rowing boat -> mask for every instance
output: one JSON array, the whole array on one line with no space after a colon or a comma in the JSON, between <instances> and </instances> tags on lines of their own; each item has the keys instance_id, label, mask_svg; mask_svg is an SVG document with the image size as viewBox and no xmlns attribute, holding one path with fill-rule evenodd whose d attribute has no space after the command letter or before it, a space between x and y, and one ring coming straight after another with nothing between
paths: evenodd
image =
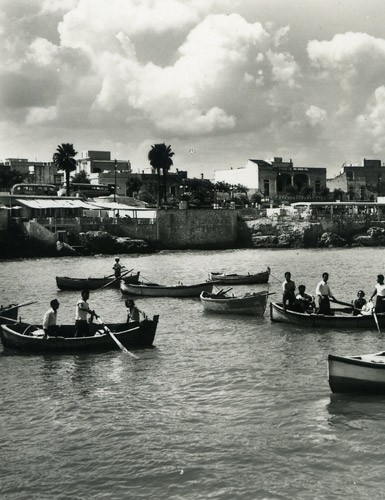
<instances>
[{"instance_id":1,"label":"rowing boat","mask_svg":"<svg viewBox=\"0 0 385 500\"><path fill-rule=\"evenodd\" d=\"M236 297L221 293L213 294L214 293L202 292L200 295L201 302L205 311L216 313L262 316L266 309L268 294L267 290L255 293L247 293L241 297Z\"/></svg>"},{"instance_id":2,"label":"rowing boat","mask_svg":"<svg viewBox=\"0 0 385 500\"><path fill-rule=\"evenodd\" d=\"M254 284L263 284L268 283L270 274L270 268L266 268L268 269L265 271L253 274L228 274L216 272L209 272L209 281L213 282L216 284L237 285Z\"/></svg>"},{"instance_id":3,"label":"rowing boat","mask_svg":"<svg viewBox=\"0 0 385 500\"><path fill-rule=\"evenodd\" d=\"M120 289L123 294L156 297L199 297L202 292L211 292L213 287L213 283L207 282L189 285L178 284L173 286L156 284L157 283L145 283L141 282L137 284L132 284L121 280Z\"/></svg>"},{"instance_id":4,"label":"rowing boat","mask_svg":"<svg viewBox=\"0 0 385 500\"><path fill-rule=\"evenodd\" d=\"M0 307L0 324L6 323L10 321L15 322L11 320L15 320L17 319L18 311L18 305L16 304L11 304L5 307L1 306Z\"/></svg>"},{"instance_id":5,"label":"rowing boat","mask_svg":"<svg viewBox=\"0 0 385 500\"><path fill-rule=\"evenodd\" d=\"M272 321L279 322L297 324L295 325L310 327L324 327L340 329L351 328L376 329L376 323L373 314L360 315L354 316L352 313L348 314L346 312L336 310L334 315L329 315L317 314L313 312L309 313L298 312L284 308L282 303L270 302L270 317ZM380 325L385 325L385 313L378 313L376 316Z\"/></svg>"},{"instance_id":6,"label":"rowing boat","mask_svg":"<svg viewBox=\"0 0 385 500\"><path fill-rule=\"evenodd\" d=\"M75 325L62 325L58 326L56 335L48 337L48 340L43 338L44 332L40 325L34 325L20 322L13 325L0 325L0 336L4 347L10 349L15 349L30 352L55 352L59 354L66 352L83 352L104 351L118 349L117 345L105 329L98 324L90 323L90 336L82 337L75 337L75 333L76 329ZM152 347L157 327L159 315L155 315L152 320L146 319L140 322L121 323L109 324L106 325L120 342L127 349Z\"/></svg>"},{"instance_id":7,"label":"rowing boat","mask_svg":"<svg viewBox=\"0 0 385 500\"><path fill-rule=\"evenodd\" d=\"M385 395L385 351L379 353L355 356L340 356L329 354L328 359L328 378L330 387L333 393L346 393L350 392L369 393L367 392Z\"/></svg>"},{"instance_id":8,"label":"rowing boat","mask_svg":"<svg viewBox=\"0 0 385 500\"><path fill-rule=\"evenodd\" d=\"M109 276L110 277L92 278L93 277L84 278L56 277L56 282L59 289L64 290L82 290L84 289L93 290L104 287L119 288L120 284L119 283L120 280ZM138 283L139 279L140 272L126 276L121 279L130 283Z\"/></svg>"}]
</instances>

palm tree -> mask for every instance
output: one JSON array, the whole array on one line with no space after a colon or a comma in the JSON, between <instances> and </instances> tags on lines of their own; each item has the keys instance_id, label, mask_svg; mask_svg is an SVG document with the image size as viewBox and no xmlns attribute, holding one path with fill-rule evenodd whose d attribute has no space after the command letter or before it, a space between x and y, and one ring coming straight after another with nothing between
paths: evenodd
<instances>
[{"instance_id":1,"label":"palm tree","mask_svg":"<svg viewBox=\"0 0 385 500\"><path fill-rule=\"evenodd\" d=\"M175 153L171 150L171 146L166 146L164 142L160 144L156 144L152 146L148 154L148 159L152 167L156 169L157 173L158 183L158 203L159 205L161 200L160 187L160 174L161 168L163 172L164 184L164 201L167 202L167 191L166 180L167 172L173 164L172 157Z\"/></svg>"},{"instance_id":2,"label":"palm tree","mask_svg":"<svg viewBox=\"0 0 385 500\"><path fill-rule=\"evenodd\" d=\"M56 151L53 156L53 162L59 170L65 170L66 186L66 195L69 196L70 172L76 170L76 161L74 158L77 154L72 144L67 143L63 143L58 146Z\"/></svg>"}]
</instances>

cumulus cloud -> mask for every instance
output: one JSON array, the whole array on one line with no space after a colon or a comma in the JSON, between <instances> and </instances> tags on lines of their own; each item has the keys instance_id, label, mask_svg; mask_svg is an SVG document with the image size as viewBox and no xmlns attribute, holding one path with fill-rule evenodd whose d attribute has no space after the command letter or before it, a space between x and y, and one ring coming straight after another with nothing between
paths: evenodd
<instances>
[{"instance_id":1,"label":"cumulus cloud","mask_svg":"<svg viewBox=\"0 0 385 500\"><path fill-rule=\"evenodd\" d=\"M307 109L306 113L307 119L308 117L309 123L313 126L315 126L319 124L324 121L327 117L327 113L325 110L314 105L312 105Z\"/></svg>"},{"instance_id":2,"label":"cumulus cloud","mask_svg":"<svg viewBox=\"0 0 385 500\"><path fill-rule=\"evenodd\" d=\"M42 66L47 66L51 64L58 53L59 49L56 45L50 42L46 39L38 37L30 45L29 50L27 56L30 60L36 62L37 65Z\"/></svg>"},{"instance_id":3,"label":"cumulus cloud","mask_svg":"<svg viewBox=\"0 0 385 500\"><path fill-rule=\"evenodd\" d=\"M369 139L372 143L372 148L375 153L379 152L383 150L385 146L385 86L377 88L372 98L369 102L364 113L358 116L356 121L359 128Z\"/></svg>"},{"instance_id":4,"label":"cumulus cloud","mask_svg":"<svg viewBox=\"0 0 385 500\"><path fill-rule=\"evenodd\" d=\"M45 108L43 107L33 107L28 110L26 121L26 125L34 125L43 124L55 120L57 117L57 110L56 106L50 106Z\"/></svg>"}]
</instances>

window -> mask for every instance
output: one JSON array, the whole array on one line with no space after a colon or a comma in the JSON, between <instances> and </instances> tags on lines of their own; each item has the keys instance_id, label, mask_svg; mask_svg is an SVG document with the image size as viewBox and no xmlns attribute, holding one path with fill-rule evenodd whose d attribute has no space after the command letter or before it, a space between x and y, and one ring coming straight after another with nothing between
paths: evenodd
<instances>
[{"instance_id":1,"label":"window","mask_svg":"<svg viewBox=\"0 0 385 500\"><path fill-rule=\"evenodd\" d=\"M365 188L366 187L362 186L360 188L360 199L363 200L365 199Z\"/></svg>"},{"instance_id":2,"label":"window","mask_svg":"<svg viewBox=\"0 0 385 500\"><path fill-rule=\"evenodd\" d=\"M353 181L354 179L354 172L352 171L346 171L346 177L347 181Z\"/></svg>"},{"instance_id":3,"label":"window","mask_svg":"<svg viewBox=\"0 0 385 500\"><path fill-rule=\"evenodd\" d=\"M320 180L316 180L315 183L315 193L318 194L320 193L321 189L321 182Z\"/></svg>"},{"instance_id":4,"label":"window","mask_svg":"<svg viewBox=\"0 0 385 500\"><path fill-rule=\"evenodd\" d=\"M265 196L269 196L270 192L269 185L269 181L270 180L266 179L264 181L264 194Z\"/></svg>"}]
</instances>

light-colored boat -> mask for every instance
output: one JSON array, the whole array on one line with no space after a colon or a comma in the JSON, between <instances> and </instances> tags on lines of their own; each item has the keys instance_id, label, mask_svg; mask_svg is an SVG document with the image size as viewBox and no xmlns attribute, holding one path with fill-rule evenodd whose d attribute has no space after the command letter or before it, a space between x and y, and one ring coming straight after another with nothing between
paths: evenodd
<instances>
[{"instance_id":1,"label":"light-colored boat","mask_svg":"<svg viewBox=\"0 0 385 500\"><path fill-rule=\"evenodd\" d=\"M217 284L237 285L254 284L263 284L268 283L269 278L270 274L270 268L266 268L268 269L265 271L253 274L228 274L216 272L209 272L209 280Z\"/></svg>"},{"instance_id":2,"label":"light-colored boat","mask_svg":"<svg viewBox=\"0 0 385 500\"><path fill-rule=\"evenodd\" d=\"M385 351L379 353L354 356L340 356L329 354L328 359L328 378L330 387L333 393L345 393L350 392L369 393L376 393L385 395Z\"/></svg>"},{"instance_id":3,"label":"light-colored boat","mask_svg":"<svg viewBox=\"0 0 385 500\"><path fill-rule=\"evenodd\" d=\"M199 297L202 291L211 292L213 287L213 283L207 282L189 285L180 284L172 286L156 284L157 283L145 283L141 282L137 284L132 284L121 281L120 284L120 289L123 294L156 297Z\"/></svg>"},{"instance_id":4,"label":"light-colored boat","mask_svg":"<svg viewBox=\"0 0 385 500\"><path fill-rule=\"evenodd\" d=\"M270 302L270 316L272 321L295 324L299 326L314 327L325 327L339 329L349 328L366 329L374 329L378 328L375 319L377 318L379 325L385 326L385 313L378 313L375 318L373 314L360 315L354 316L351 312L350 314L345 312L336 310L334 315L329 315L317 314L313 312L307 313L303 313L290 310L284 308L282 303Z\"/></svg>"},{"instance_id":5,"label":"light-colored boat","mask_svg":"<svg viewBox=\"0 0 385 500\"><path fill-rule=\"evenodd\" d=\"M205 311L216 313L230 314L249 315L262 316L265 311L267 303L268 294L267 290L255 293L248 293L241 297L236 297L221 293L213 294L215 293L202 292L200 295L201 302Z\"/></svg>"}]
</instances>

